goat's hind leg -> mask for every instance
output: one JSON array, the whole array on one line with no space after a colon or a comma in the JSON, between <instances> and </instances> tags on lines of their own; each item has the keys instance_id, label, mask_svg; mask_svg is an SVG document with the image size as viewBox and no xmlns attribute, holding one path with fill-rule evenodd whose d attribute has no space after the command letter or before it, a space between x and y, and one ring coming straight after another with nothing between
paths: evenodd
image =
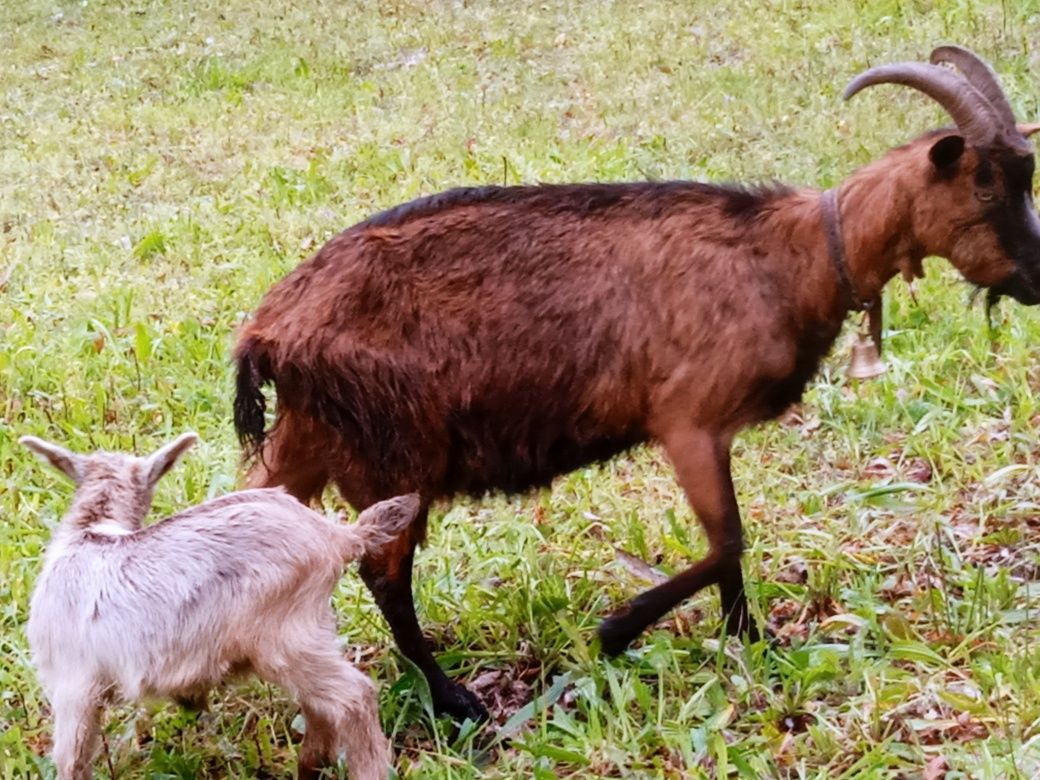
<instances>
[{"instance_id":1,"label":"goat's hind leg","mask_svg":"<svg viewBox=\"0 0 1040 780\"><path fill-rule=\"evenodd\" d=\"M315 450L316 446L328 441L328 432L317 433L314 424L285 412L264 443L261 451L246 475L245 484L247 488L263 488L280 486L304 504L310 504L319 499L330 477L325 454Z\"/></svg>"},{"instance_id":2,"label":"goat's hind leg","mask_svg":"<svg viewBox=\"0 0 1040 780\"><path fill-rule=\"evenodd\" d=\"M428 682L435 710L448 715L460 722L466 719L476 722L488 720L488 712L474 694L463 686L452 681L439 666L418 624L412 592L412 567L415 548L424 531L428 507L424 504L416 521L376 557L367 557L360 562L360 573L386 619L401 652L421 670Z\"/></svg>"},{"instance_id":3,"label":"goat's hind leg","mask_svg":"<svg viewBox=\"0 0 1040 780\"><path fill-rule=\"evenodd\" d=\"M92 776L92 764L97 748L102 709L101 703L91 687L81 687L74 683L64 683L65 689L52 697L51 704L54 717L53 757L56 768L58 780L89 780Z\"/></svg>"},{"instance_id":4,"label":"goat's hind leg","mask_svg":"<svg viewBox=\"0 0 1040 780\"><path fill-rule=\"evenodd\" d=\"M375 686L369 677L343 659L336 645L334 635L329 635L328 647L313 646L289 654L278 671L264 675L289 690L298 701L306 719L306 728L298 758L298 776L301 780L319 777L323 768L335 762L340 754L344 754L352 780L386 780L391 763L390 745L381 729Z\"/></svg>"},{"instance_id":5,"label":"goat's hind leg","mask_svg":"<svg viewBox=\"0 0 1040 780\"><path fill-rule=\"evenodd\" d=\"M726 620L726 634L737 636L746 636L749 641L754 642L759 640L760 636L759 630L750 615L744 588L740 556L739 552L735 557L731 557L720 566L719 580L720 600L723 614Z\"/></svg>"},{"instance_id":6,"label":"goat's hind leg","mask_svg":"<svg viewBox=\"0 0 1040 780\"><path fill-rule=\"evenodd\" d=\"M719 584L722 607L729 633L746 633L753 640L759 635L749 616L741 572L742 531L739 513L730 473L729 443L726 439L698 429L683 429L663 438L666 450L675 468L677 478L708 537L709 553L705 558L666 582L639 595L604 621L598 630L604 652L612 656L620 653L649 626L678 604L708 585Z\"/></svg>"}]
</instances>

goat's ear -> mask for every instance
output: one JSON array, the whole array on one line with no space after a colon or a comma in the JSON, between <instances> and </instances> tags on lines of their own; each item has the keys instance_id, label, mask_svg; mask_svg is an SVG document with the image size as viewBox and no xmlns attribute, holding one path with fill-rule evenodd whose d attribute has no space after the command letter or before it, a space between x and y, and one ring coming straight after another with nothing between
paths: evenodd
<instances>
[{"instance_id":1,"label":"goat's ear","mask_svg":"<svg viewBox=\"0 0 1040 780\"><path fill-rule=\"evenodd\" d=\"M1025 124L1021 123L1016 126L1020 134L1027 138L1040 131L1040 123L1033 123Z\"/></svg>"},{"instance_id":2,"label":"goat's ear","mask_svg":"<svg viewBox=\"0 0 1040 780\"><path fill-rule=\"evenodd\" d=\"M947 135L938 140L929 151L929 158L937 170L945 170L958 161L962 155L965 147L965 139L959 135Z\"/></svg>"},{"instance_id":3,"label":"goat's ear","mask_svg":"<svg viewBox=\"0 0 1040 780\"><path fill-rule=\"evenodd\" d=\"M31 450L39 457L64 474L77 484L81 481L84 458L57 445L32 436L23 436L18 441Z\"/></svg>"},{"instance_id":4,"label":"goat's ear","mask_svg":"<svg viewBox=\"0 0 1040 780\"><path fill-rule=\"evenodd\" d=\"M147 458L147 476L148 484L152 486L167 473L185 452L198 441L198 435L193 432L186 432Z\"/></svg>"}]
</instances>

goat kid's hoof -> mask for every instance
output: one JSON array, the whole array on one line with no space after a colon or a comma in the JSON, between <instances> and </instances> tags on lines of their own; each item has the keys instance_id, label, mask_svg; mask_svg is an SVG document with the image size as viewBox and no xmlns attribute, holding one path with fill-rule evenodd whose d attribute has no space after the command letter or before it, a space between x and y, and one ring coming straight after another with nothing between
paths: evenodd
<instances>
[{"instance_id":1,"label":"goat kid's hoof","mask_svg":"<svg viewBox=\"0 0 1040 780\"><path fill-rule=\"evenodd\" d=\"M476 695L462 685L454 685L437 697L434 702L435 714L448 716L461 725L467 719L475 723L482 723L490 720L490 716L486 708Z\"/></svg>"}]
</instances>

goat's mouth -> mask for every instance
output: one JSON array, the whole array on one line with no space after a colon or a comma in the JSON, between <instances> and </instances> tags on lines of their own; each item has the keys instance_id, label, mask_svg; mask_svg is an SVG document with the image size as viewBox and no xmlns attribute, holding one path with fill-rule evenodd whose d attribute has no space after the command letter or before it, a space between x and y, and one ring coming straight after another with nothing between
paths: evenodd
<instances>
[{"instance_id":1,"label":"goat's mouth","mask_svg":"<svg viewBox=\"0 0 1040 780\"><path fill-rule=\"evenodd\" d=\"M1010 297L1021 304L1031 306L1040 303L1040 291L1036 282L1020 270L1017 269L1001 282L988 288L987 293L987 302L989 306L994 306L1001 297Z\"/></svg>"}]
</instances>

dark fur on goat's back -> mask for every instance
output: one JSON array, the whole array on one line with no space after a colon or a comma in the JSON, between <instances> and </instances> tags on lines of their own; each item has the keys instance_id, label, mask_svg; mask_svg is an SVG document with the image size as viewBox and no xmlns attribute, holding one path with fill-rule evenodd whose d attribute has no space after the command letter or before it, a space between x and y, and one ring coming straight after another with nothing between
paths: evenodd
<instances>
[{"instance_id":1,"label":"dark fur on goat's back","mask_svg":"<svg viewBox=\"0 0 1040 780\"><path fill-rule=\"evenodd\" d=\"M750 421L772 417L797 398L836 335L840 319L806 320L798 306L798 271L810 251L793 246L790 269L761 262L771 247L756 231L785 202L798 208L802 196L784 187L747 188L684 182L459 189L424 198L377 215L343 232L271 290L239 341L235 422L241 438L258 449L264 438L263 382L276 384L279 418L316 419L335 439L317 448L329 462L332 480L373 484L375 493L421 488L429 495L523 489L590 462L605 459L653 435L654 417L679 403L691 414L735 430ZM744 355L739 365L718 355Z\"/></svg>"},{"instance_id":2,"label":"dark fur on goat's back","mask_svg":"<svg viewBox=\"0 0 1040 780\"><path fill-rule=\"evenodd\" d=\"M724 185L685 181L659 182L603 183L524 186L459 187L404 203L371 216L353 228L401 226L409 220L438 215L452 209L468 207L507 206L533 210L545 214L569 214L589 215L606 212L613 208L622 208L631 212L631 216L656 217L678 201L699 202L719 200L728 215L752 217L774 200L790 192L790 188L780 184L754 187L736 184Z\"/></svg>"}]
</instances>

